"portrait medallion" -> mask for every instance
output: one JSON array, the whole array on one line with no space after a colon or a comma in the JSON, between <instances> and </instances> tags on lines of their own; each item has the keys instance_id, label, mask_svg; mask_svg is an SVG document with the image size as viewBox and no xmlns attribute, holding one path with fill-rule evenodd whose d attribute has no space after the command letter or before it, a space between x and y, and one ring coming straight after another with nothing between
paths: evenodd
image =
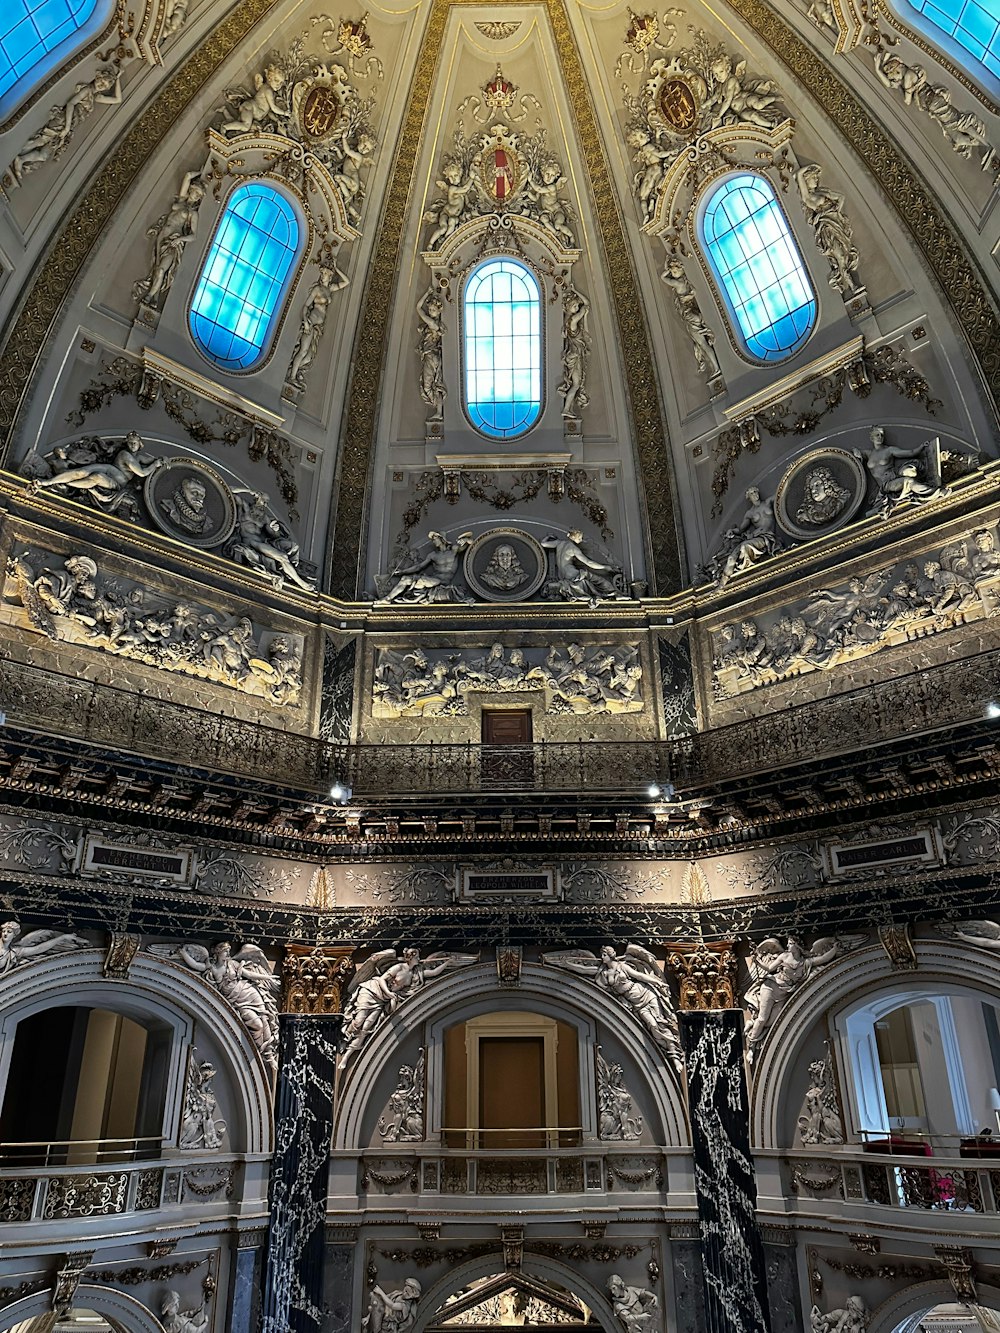
<instances>
[{"instance_id":1,"label":"portrait medallion","mask_svg":"<svg viewBox=\"0 0 1000 1333\"><path fill-rule=\"evenodd\" d=\"M823 448L810 451L798 459L786 472L778 486L775 498L775 517L780 528L790 536L803 540L822 536L843 526L853 518L864 501L867 483L865 468L859 460L845 450L833 448Z\"/></svg>"},{"instance_id":2,"label":"portrait medallion","mask_svg":"<svg viewBox=\"0 0 1000 1333\"><path fill-rule=\"evenodd\" d=\"M661 116L671 129L679 133L686 133L695 128L698 122L698 104L693 90L688 82L682 79L674 77L664 81L660 87L658 97L658 108Z\"/></svg>"},{"instance_id":3,"label":"portrait medallion","mask_svg":"<svg viewBox=\"0 0 1000 1333\"><path fill-rule=\"evenodd\" d=\"M467 550L464 557L464 572L466 580L477 596L488 602L517 602L527 600L538 590L547 575L546 553L535 539L519 529L499 528L481 535Z\"/></svg>"},{"instance_id":4,"label":"portrait medallion","mask_svg":"<svg viewBox=\"0 0 1000 1333\"><path fill-rule=\"evenodd\" d=\"M236 506L231 490L222 478L211 468L197 460L183 457L169 458L145 480L144 497L149 515L158 528L169 536L189 546L207 548L219 546L230 537L235 525Z\"/></svg>"}]
</instances>

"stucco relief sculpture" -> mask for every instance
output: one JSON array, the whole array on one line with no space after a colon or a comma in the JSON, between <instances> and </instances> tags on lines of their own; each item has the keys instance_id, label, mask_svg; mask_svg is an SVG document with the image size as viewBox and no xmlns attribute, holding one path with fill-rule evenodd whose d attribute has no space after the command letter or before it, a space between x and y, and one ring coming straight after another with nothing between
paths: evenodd
<instances>
[{"instance_id":1,"label":"stucco relief sculpture","mask_svg":"<svg viewBox=\"0 0 1000 1333\"><path fill-rule=\"evenodd\" d=\"M92 437L70 446L59 446L42 457L30 456L31 464L25 466L25 474L30 475L32 491L52 489L74 498L84 498L105 511L117 513L123 507L127 512L118 516L138 517L137 485L163 465L165 460L146 453L144 443L138 432L130 431L118 444Z\"/></svg>"},{"instance_id":2,"label":"stucco relief sculpture","mask_svg":"<svg viewBox=\"0 0 1000 1333\"><path fill-rule=\"evenodd\" d=\"M421 399L431 410L428 421L442 421L447 393L443 372L443 302L440 295L431 287L421 299L417 306L419 325L417 349L420 360L420 378L419 383Z\"/></svg>"},{"instance_id":3,"label":"stucco relief sculpture","mask_svg":"<svg viewBox=\"0 0 1000 1333\"><path fill-rule=\"evenodd\" d=\"M119 105L122 99L121 70L115 65L99 68L89 81L77 83L74 91L65 104L53 108L48 122L28 138L11 161L10 172L15 185L22 185L24 175L60 157L70 142L77 128L100 105Z\"/></svg>"},{"instance_id":4,"label":"stucco relief sculpture","mask_svg":"<svg viewBox=\"0 0 1000 1333\"><path fill-rule=\"evenodd\" d=\"M455 585L461 558L474 539L471 532L462 533L452 542L439 532L433 530L427 534L432 549L405 568L398 569L388 576L380 576L376 581L380 595L376 603L434 604L447 602L470 604L473 599Z\"/></svg>"},{"instance_id":5,"label":"stucco relief sculpture","mask_svg":"<svg viewBox=\"0 0 1000 1333\"><path fill-rule=\"evenodd\" d=\"M267 958L258 946L246 942L235 954L229 941L221 941L209 947L186 942L180 945L149 945L148 950L151 954L177 962L197 974L232 1006L246 1027L265 1064L273 1071L277 1068L278 1019L277 1002L281 982L273 974Z\"/></svg>"},{"instance_id":6,"label":"stucco relief sculpture","mask_svg":"<svg viewBox=\"0 0 1000 1333\"><path fill-rule=\"evenodd\" d=\"M541 542L542 547L553 552L556 578L546 584L546 595L554 599L588 602L593 608L603 600L629 600L624 590L622 570L617 565L594 560L583 551L584 536L580 530L574 529L563 535L550 535Z\"/></svg>"},{"instance_id":7,"label":"stucco relief sculpture","mask_svg":"<svg viewBox=\"0 0 1000 1333\"><path fill-rule=\"evenodd\" d=\"M798 1126L801 1142L806 1145L823 1144L842 1144L844 1140L844 1130L842 1116L838 1100L831 1054L828 1050L824 1058L809 1064L809 1085L806 1093L803 1110L798 1119Z\"/></svg>"},{"instance_id":8,"label":"stucco relief sculpture","mask_svg":"<svg viewBox=\"0 0 1000 1333\"><path fill-rule=\"evenodd\" d=\"M711 381L717 380L721 373L719 362L715 349L715 335L703 316L694 288L687 276L682 260L668 251L664 266L660 276L673 295L674 305L692 345L692 349L699 371Z\"/></svg>"},{"instance_id":9,"label":"stucco relief sculpture","mask_svg":"<svg viewBox=\"0 0 1000 1333\"><path fill-rule=\"evenodd\" d=\"M347 991L342 1038L341 1062L346 1063L367 1041L376 1029L427 983L448 971L471 966L478 961L479 955L438 952L422 960L418 948L404 948L401 954L394 950L387 950L376 953L357 969Z\"/></svg>"},{"instance_id":10,"label":"stucco relief sculpture","mask_svg":"<svg viewBox=\"0 0 1000 1333\"><path fill-rule=\"evenodd\" d=\"M748 1009L748 1025L746 1037L749 1058L753 1058L780 1010L791 996L808 983L815 972L831 964L836 958L861 944L865 936L824 937L815 941L808 952L796 937L788 937L784 944L776 938L765 939L756 946L750 965L755 980L744 996Z\"/></svg>"},{"instance_id":11,"label":"stucco relief sculpture","mask_svg":"<svg viewBox=\"0 0 1000 1333\"><path fill-rule=\"evenodd\" d=\"M24 934L20 922L9 920L0 924L0 977L27 963L49 955L91 947L90 942L83 937L74 933L41 928Z\"/></svg>"},{"instance_id":12,"label":"stucco relief sculpture","mask_svg":"<svg viewBox=\"0 0 1000 1333\"><path fill-rule=\"evenodd\" d=\"M640 1139L642 1131L642 1117L635 1113L632 1098L625 1085L623 1068L620 1064L607 1062L599 1048L596 1053L599 1137L603 1141L623 1141Z\"/></svg>"},{"instance_id":13,"label":"stucco relief sculpture","mask_svg":"<svg viewBox=\"0 0 1000 1333\"><path fill-rule=\"evenodd\" d=\"M632 180L643 223L654 220L664 179L675 161L686 151L692 141L721 126L752 126L767 132L788 118L774 81L748 73L747 62L734 57L720 44L713 45L704 30L695 30L691 45L660 56L640 71L629 57L631 72L645 74L645 81L634 94L626 87L624 97L627 114L626 141L632 152L636 170ZM634 15L624 41L635 51L640 22L647 25L652 15L637 20Z\"/></svg>"},{"instance_id":14,"label":"stucco relief sculpture","mask_svg":"<svg viewBox=\"0 0 1000 1333\"><path fill-rule=\"evenodd\" d=\"M897 54L883 47L875 52L874 67L876 75L886 88L901 95L906 105L916 107L937 123L953 151L967 160L978 160L981 170L995 174L998 170L998 155L988 138L986 125L977 112L959 110L954 104L953 95L944 85L932 83L926 70L918 64L908 64Z\"/></svg>"},{"instance_id":15,"label":"stucco relief sculpture","mask_svg":"<svg viewBox=\"0 0 1000 1333\"><path fill-rule=\"evenodd\" d=\"M868 1311L862 1298L857 1295L852 1295L847 1298L846 1307L823 1314L814 1303L810 1313L811 1333L865 1333L868 1327Z\"/></svg>"},{"instance_id":16,"label":"stucco relief sculpture","mask_svg":"<svg viewBox=\"0 0 1000 1333\"><path fill-rule=\"evenodd\" d=\"M731 697L785 679L870 655L879 650L996 614L997 604L989 586L1000 577L1000 551L995 530L984 528L927 556L903 561L862 578L854 576L843 585L817 590L809 598L780 609L763 629L755 619L722 626L715 637L713 670L717 697Z\"/></svg>"},{"instance_id":17,"label":"stucco relief sculpture","mask_svg":"<svg viewBox=\"0 0 1000 1333\"><path fill-rule=\"evenodd\" d=\"M708 565L707 572L719 587L724 587L734 576L752 568L757 563L776 553L779 544L775 529L774 497L764 498L757 486L748 488L745 497L749 506L741 522L723 535L723 548Z\"/></svg>"},{"instance_id":18,"label":"stucco relief sculpture","mask_svg":"<svg viewBox=\"0 0 1000 1333\"><path fill-rule=\"evenodd\" d=\"M424 1138L424 1110L425 1054L421 1048L416 1064L402 1066L399 1071L399 1081L388 1102L386 1110L378 1121L377 1130L383 1142L421 1142Z\"/></svg>"},{"instance_id":19,"label":"stucco relief sculpture","mask_svg":"<svg viewBox=\"0 0 1000 1333\"><path fill-rule=\"evenodd\" d=\"M349 286L349 278L337 267L334 248L330 248L320 256L318 277L307 294L300 322L299 334L292 356L287 376L288 383L301 390L306 387L306 372L314 362L326 323L334 293Z\"/></svg>"},{"instance_id":20,"label":"stucco relief sculpture","mask_svg":"<svg viewBox=\"0 0 1000 1333\"><path fill-rule=\"evenodd\" d=\"M168 1289L162 1300L160 1320L166 1333L206 1333L209 1325L209 1312L207 1296L199 1306L188 1310L181 1310L181 1296L175 1289Z\"/></svg>"},{"instance_id":21,"label":"stucco relief sculpture","mask_svg":"<svg viewBox=\"0 0 1000 1333\"><path fill-rule=\"evenodd\" d=\"M416 1320L417 1310L422 1291L421 1284L416 1278L408 1277L399 1291L386 1292L378 1285L374 1286L369 1298L368 1311L361 1323L362 1333L409 1333Z\"/></svg>"},{"instance_id":22,"label":"stucco relief sculpture","mask_svg":"<svg viewBox=\"0 0 1000 1333\"><path fill-rule=\"evenodd\" d=\"M24 551L10 557L3 595L5 602L19 602L30 627L55 641L75 643L164 670L211 681L282 705L296 701L302 686L301 637L257 631L249 618L220 616L204 607L170 601L136 584L103 577L94 559L81 555L59 557Z\"/></svg>"},{"instance_id":23,"label":"stucco relief sculpture","mask_svg":"<svg viewBox=\"0 0 1000 1333\"><path fill-rule=\"evenodd\" d=\"M592 340L586 328L591 302L573 287L568 287L563 298L563 374L557 390L563 398L563 418L578 419L581 411L588 406L589 400L586 390L586 377Z\"/></svg>"},{"instance_id":24,"label":"stucco relief sculpture","mask_svg":"<svg viewBox=\"0 0 1000 1333\"><path fill-rule=\"evenodd\" d=\"M288 583L302 591L315 592L316 583L301 573L299 547L289 530L270 510L270 498L265 492L236 492L236 532L225 552L238 563L246 566L280 590Z\"/></svg>"},{"instance_id":25,"label":"stucco relief sculpture","mask_svg":"<svg viewBox=\"0 0 1000 1333\"><path fill-rule=\"evenodd\" d=\"M876 503L871 512L886 515L903 502L924 503L939 498L948 492L942 483L940 442L936 437L917 446L892 445L886 442L886 433L884 427L876 426L870 430L871 447L867 451L855 450L856 456L864 462L877 488Z\"/></svg>"},{"instance_id":26,"label":"stucco relief sculpture","mask_svg":"<svg viewBox=\"0 0 1000 1333\"><path fill-rule=\"evenodd\" d=\"M423 220L430 228L425 247L429 253L438 250L468 219L491 215L524 216L546 229L559 249L575 248L574 211L564 194L568 182L558 158L547 148L544 129L532 134L511 127L526 117L518 112L527 100L538 103L530 94L520 96L498 66L496 74L477 94L465 99L459 111L459 126L454 133L451 149L443 156L435 185L438 191L425 210ZM490 125L486 132L464 133L465 116L470 109L478 123ZM484 121L481 110L486 109L491 120Z\"/></svg>"},{"instance_id":27,"label":"stucco relief sculpture","mask_svg":"<svg viewBox=\"0 0 1000 1333\"><path fill-rule=\"evenodd\" d=\"M212 1086L216 1071L210 1062L198 1060L196 1049L192 1048L189 1056L179 1143L181 1149L220 1149L226 1130L226 1122L217 1116L218 1103Z\"/></svg>"},{"instance_id":28,"label":"stucco relief sculpture","mask_svg":"<svg viewBox=\"0 0 1000 1333\"><path fill-rule=\"evenodd\" d=\"M678 1026L671 993L660 964L652 953L638 945L632 944L627 946L622 957L610 945L603 948L598 957L588 950L565 950L544 954L541 960L547 965L567 970L594 980L599 988L613 996L633 1014L656 1044L676 1068L682 1068L683 1060L679 1043Z\"/></svg>"},{"instance_id":29,"label":"stucco relief sculpture","mask_svg":"<svg viewBox=\"0 0 1000 1333\"><path fill-rule=\"evenodd\" d=\"M657 1333L660 1328L659 1302L657 1296L647 1289L628 1286L619 1275L615 1274L609 1278L608 1285L613 1311L626 1333Z\"/></svg>"},{"instance_id":30,"label":"stucco relief sculpture","mask_svg":"<svg viewBox=\"0 0 1000 1333\"><path fill-rule=\"evenodd\" d=\"M162 26L159 39L162 41L175 34L182 28L188 17L189 0L167 0L163 13Z\"/></svg>"},{"instance_id":31,"label":"stucco relief sculpture","mask_svg":"<svg viewBox=\"0 0 1000 1333\"><path fill-rule=\"evenodd\" d=\"M197 234L198 216L206 191L200 172L189 172L183 177L180 188L169 208L146 233L154 242L150 268L146 277L137 281L133 287L133 299L153 310L161 310L173 283L185 249Z\"/></svg>"},{"instance_id":32,"label":"stucco relief sculpture","mask_svg":"<svg viewBox=\"0 0 1000 1333\"><path fill-rule=\"evenodd\" d=\"M440 649L432 661L422 649L380 650L375 665L372 712L374 717L420 717L466 715L470 690L493 694L534 689L544 690L546 712L582 714L600 713L615 714L641 712L644 706L640 690L643 671L636 646L586 647L578 643L531 649L508 648L498 641L488 651Z\"/></svg>"},{"instance_id":33,"label":"stucco relief sculpture","mask_svg":"<svg viewBox=\"0 0 1000 1333\"><path fill-rule=\"evenodd\" d=\"M938 928L940 934L995 953L1000 953L1000 925L987 919L969 920L952 923L941 923Z\"/></svg>"},{"instance_id":34,"label":"stucco relief sculpture","mask_svg":"<svg viewBox=\"0 0 1000 1333\"><path fill-rule=\"evenodd\" d=\"M817 247L830 263L829 285L848 299L858 293L860 286L856 275L860 262L860 255L853 238L853 229L844 212L844 196L821 182L822 168L816 163L803 166L796 172L796 180L807 220L813 229Z\"/></svg>"}]
</instances>

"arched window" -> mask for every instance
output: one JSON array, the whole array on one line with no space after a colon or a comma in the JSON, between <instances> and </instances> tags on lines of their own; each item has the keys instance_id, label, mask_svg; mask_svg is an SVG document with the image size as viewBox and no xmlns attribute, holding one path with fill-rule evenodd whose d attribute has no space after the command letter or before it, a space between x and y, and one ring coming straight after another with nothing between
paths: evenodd
<instances>
[{"instance_id":1,"label":"arched window","mask_svg":"<svg viewBox=\"0 0 1000 1333\"><path fill-rule=\"evenodd\" d=\"M225 371L248 371L261 362L268 348L301 248L301 227L291 203L281 192L265 182L255 181L240 185L230 196L216 229L191 302L189 324L193 340L206 358Z\"/></svg>"},{"instance_id":2,"label":"arched window","mask_svg":"<svg viewBox=\"0 0 1000 1333\"><path fill-rule=\"evenodd\" d=\"M980 67L972 73L985 72L994 79L1000 79L1000 6L996 0L895 0L895 6L903 19L908 19L967 67L971 63Z\"/></svg>"},{"instance_id":3,"label":"arched window","mask_svg":"<svg viewBox=\"0 0 1000 1333\"><path fill-rule=\"evenodd\" d=\"M750 356L764 363L784 360L799 350L813 329L818 306L812 284L784 214L769 182L759 175L747 173L728 177L711 192L703 208L701 227L702 238L710 264L741 342Z\"/></svg>"},{"instance_id":4,"label":"arched window","mask_svg":"<svg viewBox=\"0 0 1000 1333\"><path fill-rule=\"evenodd\" d=\"M523 434L535 424L542 410L541 292L534 274L523 264L511 259L489 260L473 271L466 285L464 298L465 408L472 426L488 436L506 439Z\"/></svg>"},{"instance_id":5,"label":"arched window","mask_svg":"<svg viewBox=\"0 0 1000 1333\"><path fill-rule=\"evenodd\" d=\"M65 61L90 38L98 35L109 20L113 10L113 0L4 0L0 17L0 120L4 119L53 71Z\"/></svg>"}]
</instances>

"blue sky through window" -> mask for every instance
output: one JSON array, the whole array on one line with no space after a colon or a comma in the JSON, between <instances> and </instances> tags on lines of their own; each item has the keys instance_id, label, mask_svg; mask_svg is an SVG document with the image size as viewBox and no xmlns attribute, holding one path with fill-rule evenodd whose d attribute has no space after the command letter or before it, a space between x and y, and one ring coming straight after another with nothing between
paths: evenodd
<instances>
[{"instance_id":1,"label":"blue sky through window","mask_svg":"<svg viewBox=\"0 0 1000 1333\"><path fill-rule=\"evenodd\" d=\"M112 0L3 0L0 4L0 117L5 116L89 37L97 34L111 15Z\"/></svg>"},{"instance_id":2,"label":"blue sky through window","mask_svg":"<svg viewBox=\"0 0 1000 1333\"><path fill-rule=\"evenodd\" d=\"M1000 78L1000 0L901 0L900 7L904 12L908 7L922 16L928 26L959 44L983 68L995 78Z\"/></svg>"},{"instance_id":3,"label":"blue sky through window","mask_svg":"<svg viewBox=\"0 0 1000 1333\"><path fill-rule=\"evenodd\" d=\"M218 225L196 287L189 315L190 330L197 346L207 358L226 371L244 371L253 367L264 355L300 245L300 227L291 203L278 191L261 181L240 185L230 197Z\"/></svg>"},{"instance_id":4,"label":"blue sky through window","mask_svg":"<svg viewBox=\"0 0 1000 1333\"><path fill-rule=\"evenodd\" d=\"M802 346L815 324L817 302L806 268L770 183L755 174L742 174L724 180L710 195L703 214L702 234L708 256L747 352L761 361L772 362L787 358Z\"/></svg>"},{"instance_id":5,"label":"blue sky through window","mask_svg":"<svg viewBox=\"0 0 1000 1333\"><path fill-rule=\"evenodd\" d=\"M513 259L491 260L475 270L466 285L464 315L465 349L465 406L473 426L489 436L505 438L522 434L535 424L541 410L541 308L539 286L532 272Z\"/></svg>"}]
</instances>

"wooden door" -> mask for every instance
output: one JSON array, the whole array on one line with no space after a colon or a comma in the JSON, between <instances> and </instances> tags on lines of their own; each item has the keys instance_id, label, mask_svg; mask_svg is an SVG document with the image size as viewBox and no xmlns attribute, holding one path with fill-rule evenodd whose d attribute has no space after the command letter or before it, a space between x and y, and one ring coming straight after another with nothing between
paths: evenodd
<instances>
[{"instance_id":1,"label":"wooden door","mask_svg":"<svg viewBox=\"0 0 1000 1333\"><path fill-rule=\"evenodd\" d=\"M520 787L531 784L533 776L532 729L532 714L530 709L487 709L482 712L482 781L484 787Z\"/></svg>"},{"instance_id":2,"label":"wooden door","mask_svg":"<svg viewBox=\"0 0 1000 1333\"><path fill-rule=\"evenodd\" d=\"M491 1132L480 1137L482 1148L524 1148L546 1146L542 1129L545 1124L544 1067L544 1042L542 1037L492 1037L479 1039L479 1128L493 1131L522 1131L513 1133ZM534 1129L540 1130L538 1134L524 1133Z\"/></svg>"}]
</instances>

